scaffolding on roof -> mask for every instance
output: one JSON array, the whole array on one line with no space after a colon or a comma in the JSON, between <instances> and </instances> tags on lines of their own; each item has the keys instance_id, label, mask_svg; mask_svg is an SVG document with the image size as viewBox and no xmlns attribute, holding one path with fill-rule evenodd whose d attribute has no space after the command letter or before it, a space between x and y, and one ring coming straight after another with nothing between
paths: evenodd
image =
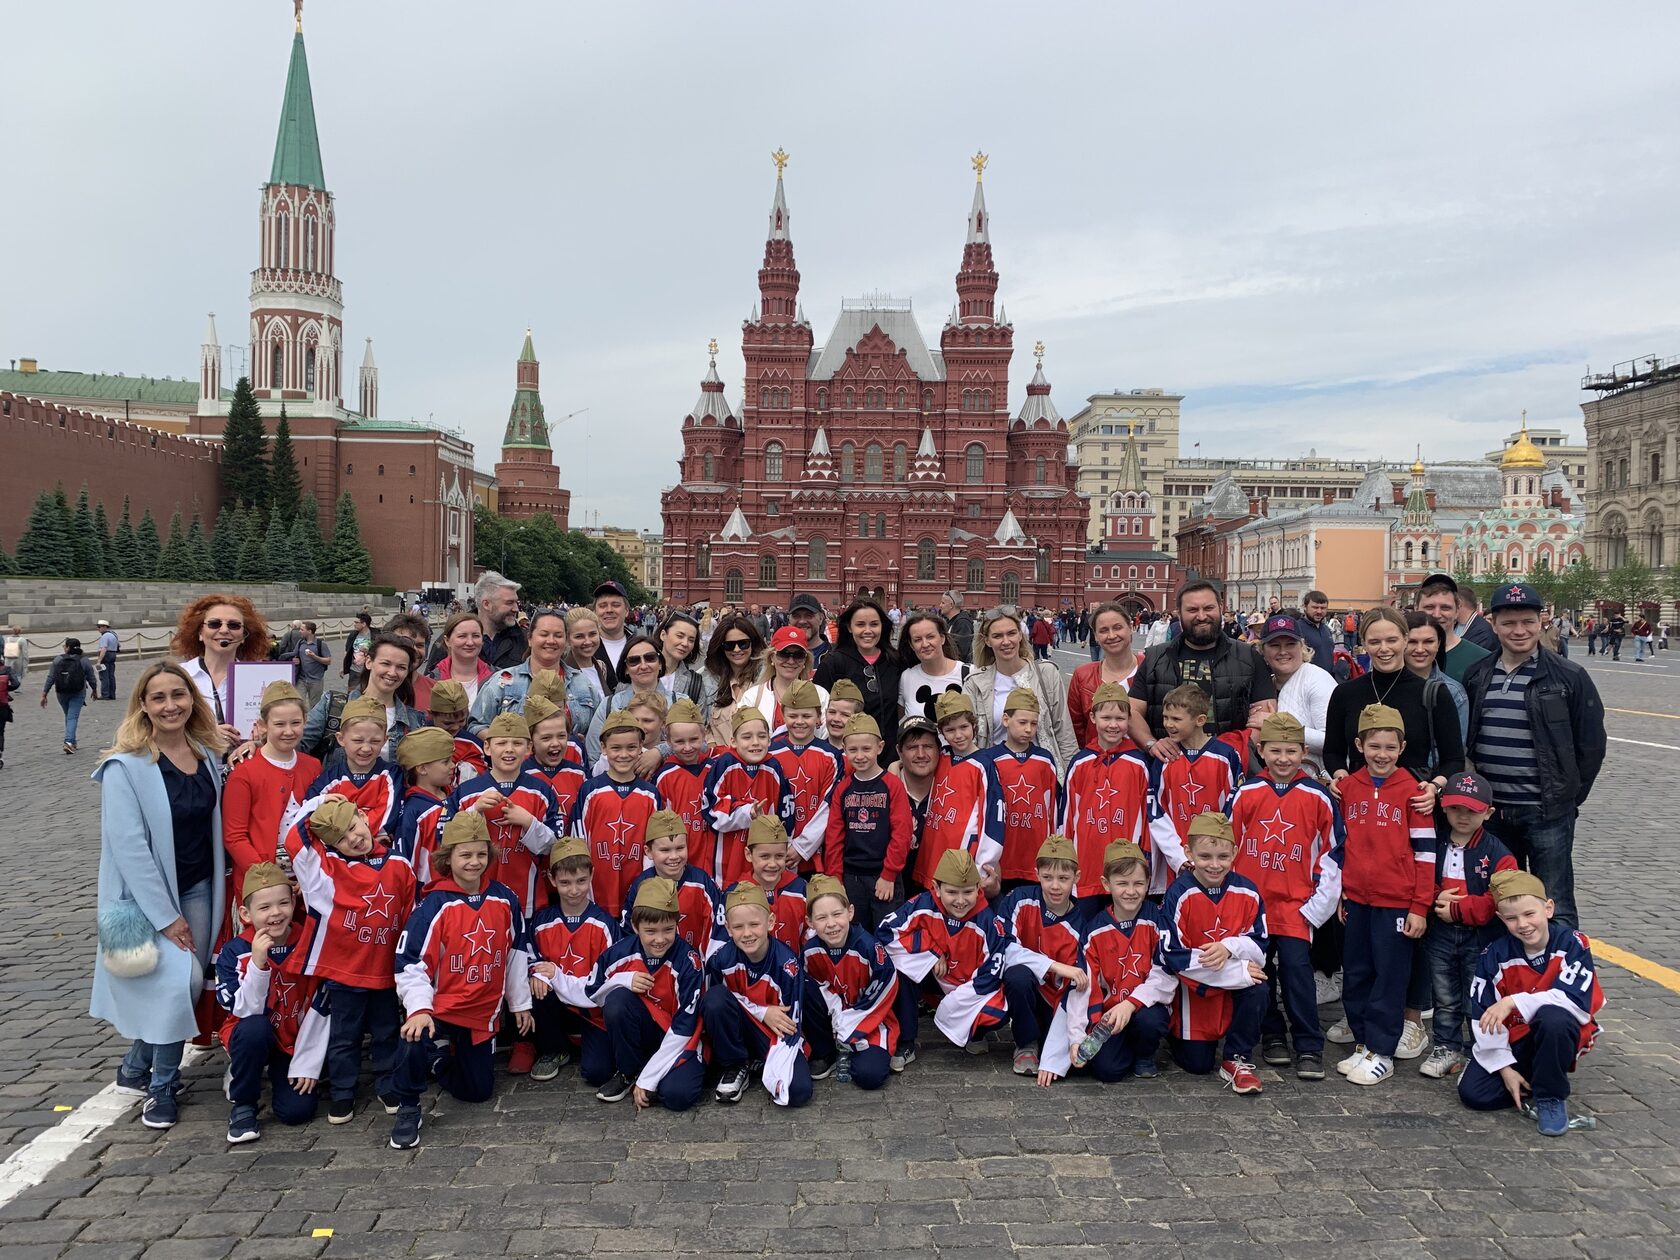
<instances>
[{"instance_id":1,"label":"scaffolding on roof","mask_svg":"<svg viewBox=\"0 0 1680 1260\"><path fill-rule=\"evenodd\" d=\"M1582 378L1581 386L1583 390L1609 393L1680 378L1680 356L1661 357L1650 355L1616 364L1608 373L1589 373Z\"/></svg>"}]
</instances>

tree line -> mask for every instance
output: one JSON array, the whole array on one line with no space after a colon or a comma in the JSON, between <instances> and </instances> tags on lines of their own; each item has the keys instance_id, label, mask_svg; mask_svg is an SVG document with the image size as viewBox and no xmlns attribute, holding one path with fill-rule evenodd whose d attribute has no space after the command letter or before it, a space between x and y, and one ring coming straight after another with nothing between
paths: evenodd
<instances>
[{"instance_id":1,"label":"tree line","mask_svg":"<svg viewBox=\"0 0 1680 1260\"><path fill-rule=\"evenodd\" d=\"M482 504L474 505L474 562L483 569L494 569L522 584L521 598L540 603L589 603L595 586L609 578L624 584L632 606L654 603L653 596L632 576L623 558L604 541L578 531L562 531L551 517L540 514L521 521L499 517Z\"/></svg>"}]
</instances>

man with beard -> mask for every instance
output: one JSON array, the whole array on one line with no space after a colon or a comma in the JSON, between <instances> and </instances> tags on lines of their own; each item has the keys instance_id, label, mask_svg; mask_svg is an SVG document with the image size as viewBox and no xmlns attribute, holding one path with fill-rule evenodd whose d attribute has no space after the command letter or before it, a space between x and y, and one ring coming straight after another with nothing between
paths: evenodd
<instances>
[{"instance_id":1,"label":"man with beard","mask_svg":"<svg viewBox=\"0 0 1680 1260\"><path fill-rule=\"evenodd\" d=\"M1161 705L1167 693L1183 683L1195 683L1213 700L1207 726L1215 736L1257 727L1276 707L1276 689L1270 671L1254 647L1221 633L1221 599L1217 588L1208 581L1190 583L1178 593L1177 608L1182 633L1168 642L1149 648L1131 683L1131 734L1135 743L1161 761L1169 761L1182 754L1177 742L1166 737Z\"/></svg>"},{"instance_id":2,"label":"man with beard","mask_svg":"<svg viewBox=\"0 0 1680 1260\"><path fill-rule=\"evenodd\" d=\"M826 635L826 621L822 604L810 593L796 593L790 603L788 613L788 623L804 632L809 648L813 670L822 657L831 647Z\"/></svg>"},{"instance_id":3,"label":"man with beard","mask_svg":"<svg viewBox=\"0 0 1680 1260\"><path fill-rule=\"evenodd\" d=\"M480 656L493 670L510 669L524 660L527 653L527 632L518 625L520 611L517 593L521 585L493 570L486 572L475 585L474 594L484 633Z\"/></svg>"}]
</instances>

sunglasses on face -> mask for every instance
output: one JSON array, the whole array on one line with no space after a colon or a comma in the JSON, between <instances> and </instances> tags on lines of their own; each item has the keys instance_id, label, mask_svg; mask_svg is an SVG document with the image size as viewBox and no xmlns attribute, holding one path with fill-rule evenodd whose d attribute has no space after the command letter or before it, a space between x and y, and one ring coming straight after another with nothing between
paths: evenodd
<instances>
[{"instance_id":1,"label":"sunglasses on face","mask_svg":"<svg viewBox=\"0 0 1680 1260\"><path fill-rule=\"evenodd\" d=\"M226 621L216 618L205 619L203 626L211 630L219 630L225 628L234 631L240 631L244 629L243 621L231 620Z\"/></svg>"},{"instance_id":2,"label":"sunglasses on face","mask_svg":"<svg viewBox=\"0 0 1680 1260\"><path fill-rule=\"evenodd\" d=\"M867 688L870 692L875 693L879 692L879 681L876 672L875 666L865 666L864 671Z\"/></svg>"},{"instance_id":3,"label":"sunglasses on face","mask_svg":"<svg viewBox=\"0 0 1680 1260\"><path fill-rule=\"evenodd\" d=\"M778 659L791 661L803 659L807 654L806 649L795 647L779 650L776 654Z\"/></svg>"},{"instance_id":4,"label":"sunglasses on face","mask_svg":"<svg viewBox=\"0 0 1680 1260\"><path fill-rule=\"evenodd\" d=\"M638 654L638 655L626 658L626 664L631 666L657 664L659 661L659 656L651 654Z\"/></svg>"},{"instance_id":5,"label":"sunglasses on face","mask_svg":"<svg viewBox=\"0 0 1680 1260\"><path fill-rule=\"evenodd\" d=\"M724 644L725 650L729 652L750 651L752 646L750 639L743 638L726 640Z\"/></svg>"}]
</instances>

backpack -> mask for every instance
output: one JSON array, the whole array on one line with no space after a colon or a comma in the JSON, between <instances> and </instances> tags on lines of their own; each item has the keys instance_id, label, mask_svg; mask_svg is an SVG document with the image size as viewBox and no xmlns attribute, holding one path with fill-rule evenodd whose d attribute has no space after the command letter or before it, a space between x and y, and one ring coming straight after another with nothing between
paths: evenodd
<instances>
[{"instance_id":1,"label":"backpack","mask_svg":"<svg viewBox=\"0 0 1680 1260\"><path fill-rule=\"evenodd\" d=\"M81 666L81 658L77 657L63 656L52 667L51 683L57 695L63 698L71 698L82 692L86 685L85 675Z\"/></svg>"},{"instance_id":2,"label":"backpack","mask_svg":"<svg viewBox=\"0 0 1680 1260\"><path fill-rule=\"evenodd\" d=\"M348 698L346 692L330 691L325 725L322 734L311 749L307 750L309 754L324 761L334 747L336 734L340 726L342 712Z\"/></svg>"},{"instance_id":3,"label":"backpack","mask_svg":"<svg viewBox=\"0 0 1680 1260\"><path fill-rule=\"evenodd\" d=\"M1424 681L1423 696L1424 711L1429 716L1430 744L1429 757L1426 764L1432 774L1438 765L1434 727L1434 715L1436 702L1443 689L1442 678L1432 677Z\"/></svg>"}]
</instances>

